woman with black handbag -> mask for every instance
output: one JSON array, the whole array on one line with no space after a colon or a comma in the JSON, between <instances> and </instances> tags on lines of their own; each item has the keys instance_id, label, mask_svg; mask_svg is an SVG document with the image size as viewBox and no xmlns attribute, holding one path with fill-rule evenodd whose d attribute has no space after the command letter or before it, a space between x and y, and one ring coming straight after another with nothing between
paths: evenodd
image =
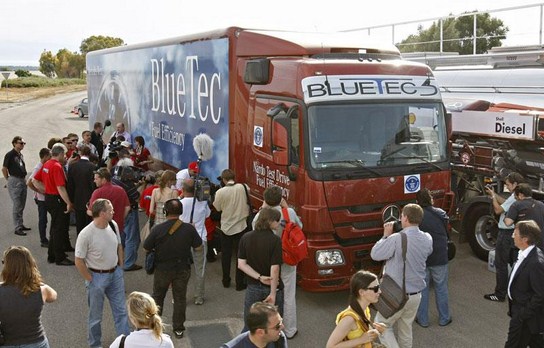
<instances>
[{"instance_id":1,"label":"woman with black handbag","mask_svg":"<svg viewBox=\"0 0 544 348\"><path fill-rule=\"evenodd\" d=\"M4 338L4 347L8 348L24 346L30 348L50 348L41 320L41 314L44 303L54 302L57 298L57 292L49 286L42 283L42 279L35 260L28 249L22 246L11 246L4 253L2 262L3 268L1 273L3 281L0 285L0 316L1 328Z\"/></svg>"}]
</instances>

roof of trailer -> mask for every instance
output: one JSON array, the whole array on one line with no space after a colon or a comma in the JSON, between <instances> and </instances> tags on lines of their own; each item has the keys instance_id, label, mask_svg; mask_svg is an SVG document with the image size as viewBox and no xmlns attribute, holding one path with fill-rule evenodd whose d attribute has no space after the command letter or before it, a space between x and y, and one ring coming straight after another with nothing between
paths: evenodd
<instances>
[{"instance_id":1,"label":"roof of trailer","mask_svg":"<svg viewBox=\"0 0 544 348\"><path fill-rule=\"evenodd\" d=\"M387 54L401 55L395 45L365 42L357 33L331 33L297 32L250 29L244 29L236 27L221 29L171 38L107 49L107 53L170 45L213 39L226 38L236 39L235 44L237 56L298 56L329 53L336 50L349 49L358 49Z\"/></svg>"}]
</instances>

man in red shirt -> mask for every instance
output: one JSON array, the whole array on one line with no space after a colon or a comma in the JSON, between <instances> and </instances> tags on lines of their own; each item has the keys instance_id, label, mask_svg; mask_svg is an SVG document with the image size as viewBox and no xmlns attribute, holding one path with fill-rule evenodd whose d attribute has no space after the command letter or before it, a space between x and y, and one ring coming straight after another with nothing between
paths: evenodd
<instances>
[{"instance_id":1,"label":"man in red shirt","mask_svg":"<svg viewBox=\"0 0 544 348\"><path fill-rule=\"evenodd\" d=\"M92 207L93 204L96 199L101 198L108 199L112 204L114 211L113 219L117 224L119 228L119 234L124 233L124 224L125 218L131 209L128 197L124 189L111 183L111 173L105 168L101 168L94 172L94 181L97 187L97 188L93 193L90 199L88 207ZM88 215L92 216L92 212L89 208L87 211Z\"/></svg>"},{"instance_id":2,"label":"man in red shirt","mask_svg":"<svg viewBox=\"0 0 544 348\"><path fill-rule=\"evenodd\" d=\"M47 210L51 216L50 236L48 250L48 262L66 266L74 265L73 261L68 259L65 253L66 243L69 239L68 233L69 229L69 212L73 210L72 203L66 190L66 179L63 165L66 161L65 157L66 147L61 144L55 144L51 151L51 159L45 163L40 171L38 171L32 180L35 185L43 185L45 193L45 202Z\"/></svg>"}]
</instances>

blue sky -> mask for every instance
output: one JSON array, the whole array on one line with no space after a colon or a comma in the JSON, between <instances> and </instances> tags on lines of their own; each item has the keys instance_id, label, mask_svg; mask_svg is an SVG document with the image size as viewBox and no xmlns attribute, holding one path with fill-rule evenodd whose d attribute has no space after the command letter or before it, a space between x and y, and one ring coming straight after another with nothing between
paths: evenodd
<instances>
[{"instance_id":1,"label":"blue sky","mask_svg":"<svg viewBox=\"0 0 544 348\"><path fill-rule=\"evenodd\" d=\"M535 4L535 0L459 0L455 1L433 0L399 0L381 1L341 0L334 2L320 2L304 0L289 0L259 1L240 0L222 1L215 0L201 1L173 0L95 0L91 1L69 0L2 0L2 15L0 19L0 65L38 65L39 56L44 49L56 53L61 47L77 52L82 40L92 35L105 35L119 37L129 44L149 41L231 26L251 28L320 32L335 31L438 17L476 10L490 10L524 5ZM492 15L501 18L511 28L510 38L505 45L538 44L539 7L512 12L500 12ZM418 24L397 26L396 42L416 31ZM373 32L374 39L391 41L392 36L389 28ZM425 27L432 23L428 21L420 23Z\"/></svg>"}]
</instances>

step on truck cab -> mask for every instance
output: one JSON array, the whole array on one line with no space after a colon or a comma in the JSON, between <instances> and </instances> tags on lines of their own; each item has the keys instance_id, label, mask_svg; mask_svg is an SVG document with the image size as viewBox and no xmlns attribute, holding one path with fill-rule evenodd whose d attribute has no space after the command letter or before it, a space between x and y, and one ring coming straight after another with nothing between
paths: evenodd
<instances>
[{"instance_id":1,"label":"step on truck cab","mask_svg":"<svg viewBox=\"0 0 544 348\"><path fill-rule=\"evenodd\" d=\"M433 192L437 205L448 208L451 203L447 119L438 87L430 69L422 64L404 61L396 47L365 46L354 34L329 34L252 30L232 27L228 29L88 53L87 59L90 124L99 121L123 122L133 135L142 135L155 158L174 168L184 168L198 157L191 144L197 134L206 133L214 140L213 157L201 164L203 175L215 179L225 167L235 170L237 181L249 184L253 207L260 206L265 188L274 185L282 187L284 197L302 219L310 256L298 265L298 284L310 291L328 291L349 288L349 277L358 269L378 269L381 265L372 261L369 254L374 243L382 237L384 221L399 218L402 206L415 200L415 193L424 186Z\"/></svg>"}]
</instances>

